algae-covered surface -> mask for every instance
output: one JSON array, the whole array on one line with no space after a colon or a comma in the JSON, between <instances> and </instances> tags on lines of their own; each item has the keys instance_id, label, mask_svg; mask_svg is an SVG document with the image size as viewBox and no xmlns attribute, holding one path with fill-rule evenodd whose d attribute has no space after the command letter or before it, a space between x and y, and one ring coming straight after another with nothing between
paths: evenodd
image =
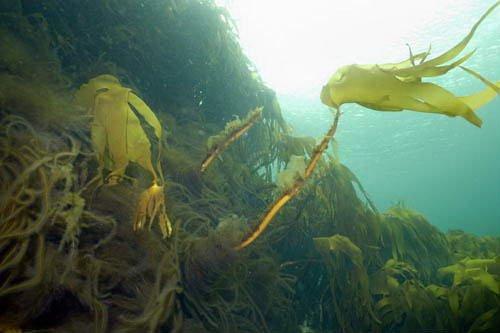
<instances>
[{"instance_id":1,"label":"algae-covered surface","mask_svg":"<svg viewBox=\"0 0 500 333\"><path fill-rule=\"evenodd\" d=\"M240 47L236 27L228 12L210 0L83 0L0 1L0 332L485 332L496 332L500 326L500 237L477 236L458 230L442 232L412 208L399 204L384 212L378 210L356 175L339 160L334 137L342 122L342 112L333 110L331 127L320 139L296 136L284 119L275 93L262 79ZM423 65L428 53L412 55L405 63L406 76L393 67L392 75L413 92L424 86L421 78L443 73L463 63L441 68ZM485 80L485 95L467 99L469 113L494 96L496 84ZM386 108L386 97L363 104L374 109ZM438 96L446 110L457 98ZM362 90L348 101L357 102ZM355 80L348 93L356 92Z\"/></svg>"}]
</instances>

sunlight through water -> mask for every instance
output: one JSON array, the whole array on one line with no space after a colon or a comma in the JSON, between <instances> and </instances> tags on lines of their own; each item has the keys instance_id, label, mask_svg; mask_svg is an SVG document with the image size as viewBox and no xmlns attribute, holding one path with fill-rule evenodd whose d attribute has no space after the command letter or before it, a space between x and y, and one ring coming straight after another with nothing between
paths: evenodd
<instances>
[{"instance_id":1,"label":"sunlight through water","mask_svg":"<svg viewBox=\"0 0 500 333\"><path fill-rule=\"evenodd\" d=\"M431 57L435 57L460 41L480 16L495 1L477 0L423 0L419 1L385 0L376 1L364 0L337 1L325 0L297 1L271 0L227 0L217 2L227 8L236 21L242 46L266 83L277 91L284 114L298 135L309 135L317 137L326 130L332 118L328 111L319 101L319 92L330 76L339 66L355 63L383 63L399 61L409 57L408 43L414 52L425 51L432 44ZM401 201L421 212L442 229L459 228L478 233L500 233L500 100L492 102L477 113L486 122L480 131L461 119L407 112L395 113L374 112L352 104L343 107L345 113L340 125L338 136L342 161L357 174L379 207L385 209L396 202ZM494 81L500 80L500 10L498 9L482 23L467 49L479 49L466 64ZM482 89L483 84L459 69L436 81L458 95L465 95Z\"/></svg>"}]
</instances>

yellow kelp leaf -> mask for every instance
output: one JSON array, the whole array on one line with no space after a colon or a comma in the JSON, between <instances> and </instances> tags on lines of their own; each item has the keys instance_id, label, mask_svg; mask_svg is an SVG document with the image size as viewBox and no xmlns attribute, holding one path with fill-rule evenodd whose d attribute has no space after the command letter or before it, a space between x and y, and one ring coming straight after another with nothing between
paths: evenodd
<instances>
[{"instance_id":1,"label":"yellow kelp leaf","mask_svg":"<svg viewBox=\"0 0 500 333\"><path fill-rule=\"evenodd\" d=\"M391 276L383 274L379 274L374 276L370 280L370 288L371 294L376 295L388 295L399 287L399 281L395 278Z\"/></svg>"},{"instance_id":2,"label":"yellow kelp leaf","mask_svg":"<svg viewBox=\"0 0 500 333\"><path fill-rule=\"evenodd\" d=\"M370 276L370 287L372 294L388 295L395 292L400 285L399 281L405 281L415 279L417 272L410 264L392 259L388 259L382 268Z\"/></svg>"},{"instance_id":3,"label":"yellow kelp leaf","mask_svg":"<svg viewBox=\"0 0 500 333\"><path fill-rule=\"evenodd\" d=\"M394 72L395 75L400 76L419 76L419 72L420 74L423 69L426 69L440 65L452 60L462 52L472 38L475 32L482 21L499 5L500 5L500 1L497 1L494 5L489 8L474 25L466 37L452 48L439 56L431 60L422 63L416 66L401 69L397 69Z\"/></svg>"},{"instance_id":4,"label":"yellow kelp leaf","mask_svg":"<svg viewBox=\"0 0 500 333\"><path fill-rule=\"evenodd\" d=\"M111 172L108 177L111 182L115 183L122 177L129 162L137 163L151 173L156 183L157 177L156 172L151 163L151 143L141 124L140 120L131 108L129 102L143 116L145 121L155 129L158 140L161 134L161 127L158 120L149 108L128 88L123 87L116 78L110 75L100 75L82 86L75 95L75 102L80 105L89 109L93 119L91 126L91 135L94 146L99 155L100 168L109 167ZM104 164L109 160L109 165Z\"/></svg>"},{"instance_id":5,"label":"yellow kelp leaf","mask_svg":"<svg viewBox=\"0 0 500 333\"><path fill-rule=\"evenodd\" d=\"M390 74L395 76L403 82L412 82L416 81L420 82L422 77L435 77L443 75L449 71L459 66L470 58L475 52L474 50L450 64L442 66L423 66L427 63L423 63L418 65L412 65L411 60L416 58L414 57L404 61L399 64L377 64L376 66L382 70L387 72ZM366 69L370 69L373 65L357 65Z\"/></svg>"},{"instance_id":6,"label":"yellow kelp leaf","mask_svg":"<svg viewBox=\"0 0 500 333\"><path fill-rule=\"evenodd\" d=\"M333 77L328 85L324 87L321 95L323 103L332 107L338 107L345 103L357 103L369 108L381 111L400 111L404 109L429 113L438 113L453 117L461 116L477 126L481 126L481 120L476 116L471 108L461 100L445 89L432 83L420 82L403 82L387 72L381 71L376 65L367 70L356 65L350 65L340 69L337 74L340 79Z\"/></svg>"},{"instance_id":7,"label":"yellow kelp leaf","mask_svg":"<svg viewBox=\"0 0 500 333\"><path fill-rule=\"evenodd\" d=\"M461 284L464 279L465 275L465 266L463 263L459 262L459 263L452 265L440 268L438 271L438 275L441 276L453 275L453 286L457 286L457 285Z\"/></svg>"},{"instance_id":8,"label":"yellow kelp leaf","mask_svg":"<svg viewBox=\"0 0 500 333\"><path fill-rule=\"evenodd\" d=\"M497 259L474 259L466 258L456 264L441 268L438 270L438 274L442 276L449 275L453 275L453 286L455 287L467 282L473 281L478 284L481 285L496 294L500 294L500 282L498 279L498 275L494 274L498 271L498 264Z\"/></svg>"},{"instance_id":9,"label":"yellow kelp leaf","mask_svg":"<svg viewBox=\"0 0 500 333\"><path fill-rule=\"evenodd\" d=\"M420 79L423 77L435 77L440 76L445 74L451 70L459 66L470 58L475 52L475 50L471 52L452 63L448 65L431 67L425 67L417 71L414 71L414 75L401 75L399 71L394 74L399 78L404 78L408 79L408 78L416 80L416 79ZM418 68L416 66L411 69Z\"/></svg>"},{"instance_id":10,"label":"yellow kelp leaf","mask_svg":"<svg viewBox=\"0 0 500 333\"><path fill-rule=\"evenodd\" d=\"M459 303L459 299L458 290L455 288L451 288L448 294L448 300L450 308L455 316L458 316L459 312L459 307L460 309Z\"/></svg>"},{"instance_id":11,"label":"yellow kelp leaf","mask_svg":"<svg viewBox=\"0 0 500 333\"><path fill-rule=\"evenodd\" d=\"M324 253L334 252L335 253L341 253L348 257L355 265L362 267L363 265L363 258L361 249L357 246L347 237L338 234L331 237L319 237L313 239L315 246L318 250Z\"/></svg>"},{"instance_id":12,"label":"yellow kelp leaf","mask_svg":"<svg viewBox=\"0 0 500 333\"><path fill-rule=\"evenodd\" d=\"M467 269L478 268L482 269L486 271L490 271L496 267L494 266L498 266L498 257L495 258L491 259L472 259L468 258L464 259L461 261L465 266Z\"/></svg>"},{"instance_id":13,"label":"yellow kelp leaf","mask_svg":"<svg viewBox=\"0 0 500 333\"><path fill-rule=\"evenodd\" d=\"M156 116L145 102L132 92L130 92L128 98L128 103L143 117L147 123L153 127L155 134L158 139L161 139L162 135L162 130L161 125L159 121Z\"/></svg>"},{"instance_id":14,"label":"yellow kelp leaf","mask_svg":"<svg viewBox=\"0 0 500 333\"><path fill-rule=\"evenodd\" d=\"M497 84L490 81L478 73L473 70L463 66L460 66L461 70L462 69L473 76L477 78L493 90L498 94L500 94L500 86Z\"/></svg>"},{"instance_id":15,"label":"yellow kelp leaf","mask_svg":"<svg viewBox=\"0 0 500 333\"><path fill-rule=\"evenodd\" d=\"M337 108L346 103L356 103L369 108L380 111L397 111L408 110L420 112L444 114L451 117L460 116L479 127L483 124L474 112L477 108L493 98L489 93L481 93L468 97L458 97L438 85L426 82L422 82L422 78L443 75L465 62L474 53L471 52L448 65L439 66L457 56L465 47L472 37L480 22L499 5L499 1L487 11L473 27L469 34L457 45L437 58L425 62L428 52L422 53L400 63L376 65L348 65L338 69L323 88L321 92L321 101L328 106ZM465 71L478 78L494 91L498 93L500 89L495 85L474 71L464 68ZM422 63L414 64L419 58Z\"/></svg>"},{"instance_id":16,"label":"yellow kelp leaf","mask_svg":"<svg viewBox=\"0 0 500 333\"><path fill-rule=\"evenodd\" d=\"M111 186L121 180L129 163L134 162L149 172L153 179L152 186L141 194L137 207L134 228L139 229L143 227L147 221L151 224L154 219L158 219L164 236L168 236L171 232L170 222L166 214L164 199L162 175L158 155L155 160L157 167L152 166L151 140L143 127L143 123L153 128L155 143L159 145L162 131L160 123L149 107L128 88L122 86L117 78L110 75L100 75L82 86L75 95L75 103L89 110L93 118L91 126L91 138L98 155L100 169L109 169L108 182Z\"/></svg>"},{"instance_id":17,"label":"yellow kelp leaf","mask_svg":"<svg viewBox=\"0 0 500 333\"><path fill-rule=\"evenodd\" d=\"M119 181L125 173L125 170L130 161L134 162L150 160L150 143L137 118L129 108L127 101L129 89L119 87L113 88L101 93L96 96L93 109L94 119L92 125L92 138L98 152L103 154L100 158L100 164L104 168L104 160L107 156L111 162L111 171L108 177L109 181L113 184ZM99 141L94 140L94 132L99 131ZM147 166L144 167L150 172L151 167Z\"/></svg>"},{"instance_id":18,"label":"yellow kelp leaf","mask_svg":"<svg viewBox=\"0 0 500 333\"><path fill-rule=\"evenodd\" d=\"M75 94L75 103L80 106L89 109L93 107L96 95L100 92L104 91L113 87L121 87L119 80L115 77L108 74L104 74L91 79L88 83L82 85L79 89Z\"/></svg>"},{"instance_id":19,"label":"yellow kelp leaf","mask_svg":"<svg viewBox=\"0 0 500 333\"><path fill-rule=\"evenodd\" d=\"M500 270L500 257L497 257L493 259L476 259L466 258L453 265L448 266L440 268L438 272L442 275L454 274L459 271L463 270L480 269L488 272L492 272L495 274L499 274Z\"/></svg>"},{"instance_id":20,"label":"yellow kelp leaf","mask_svg":"<svg viewBox=\"0 0 500 333\"><path fill-rule=\"evenodd\" d=\"M466 104L472 109L475 110L481 107L489 102L497 96L497 92L489 86L484 89L484 90L469 96L458 97L460 100ZM495 83L497 89L500 89L500 81Z\"/></svg>"},{"instance_id":21,"label":"yellow kelp leaf","mask_svg":"<svg viewBox=\"0 0 500 333\"><path fill-rule=\"evenodd\" d=\"M496 294L500 294L500 282L496 280L494 276L485 271L478 268L473 268L475 269L470 269L466 270L466 275L476 282L482 285L487 288L491 291Z\"/></svg>"},{"instance_id":22,"label":"yellow kelp leaf","mask_svg":"<svg viewBox=\"0 0 500 333\"><path fill-rule=\"evenodd\" d=\"M500 309L499 307L496 307L484 313L478 317L476 319L470 327L467 333L491 332L498 330L499 315ZM497 326L497 329L493 328Z\"/></svg>"},{"instance_id":23,"label":"yellow kelp leaf","mask_svg":"<svg viewBox=\"0 0 500 333\"><path fill-rule=\"evenodd\" d=\"M440 298L446 298L449 292L447 288L439 286L434 284L431 284L426 287L427 291L428 289L435 297Z\"/></svg>"}]
</instances>

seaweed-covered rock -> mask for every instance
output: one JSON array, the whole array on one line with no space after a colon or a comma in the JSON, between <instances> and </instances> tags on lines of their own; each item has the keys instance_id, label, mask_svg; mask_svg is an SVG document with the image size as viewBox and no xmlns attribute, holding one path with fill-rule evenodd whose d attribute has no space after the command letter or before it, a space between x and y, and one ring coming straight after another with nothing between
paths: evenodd
<instances>
[{"instance_id":1,"label":"seaweed-covered rock","mask_svg":"<svg viewBox=\"0 0 500 333\"><path fill-rule=\"evenodd\" d=\"M332 332L341 331L412 332L432 328L461 332L488 332L499 326L497 258L500 251L496 237L478 237L460 232L441 233L421 215L400 205L380 214L354 173L335 156L318 159L317 169L261 237L241 251L236 246L259 221L276 196L276 175L295 154L306 160L315 154L315 139L294 137L283 119L275 93L264 85L240 49L235 28L227 12L210 0L101 0L0 1L0 268L0 329L47 330L66 332L144 332ZM171 239L164 239L157 229L133 231L134 212L144 186L152 178L132 159L123 171L123 180L111 187L100 182L99 160L91 144L91 116L74 102L74 91L84 82L102 73L110 73L135 90L156 113L162 133L158 146L160 173L165 182L166 205L173 227ZM220 155L211 168L200 173L207 141L230 124L228 132L243 125L231 120L257 108L260 119ZM302 173L294 171L290 178L301 181Z\"/></svg>"}]
</instances>

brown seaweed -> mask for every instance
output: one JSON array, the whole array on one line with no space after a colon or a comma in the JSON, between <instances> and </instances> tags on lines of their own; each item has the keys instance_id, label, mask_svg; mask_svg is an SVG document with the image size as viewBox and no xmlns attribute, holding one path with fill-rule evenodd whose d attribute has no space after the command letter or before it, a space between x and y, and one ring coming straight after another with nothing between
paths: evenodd
<instances>
[{"instance_id":1,"label":"brown seaweed","mask_svg":"<svg viewBox=\"0 0 500 333\"><path fill-rule=\"evenodd\" d=\"M119 332L265 332L334 331L413 332L432 328L460 332L489 332L498 327L500 315L495 285L500 279L497 271L498 239L454 231L444 234L416 212L401 205L379 214L355 174L336 157L323 150L329 138L316 151L314 139L293 137L281 115L275 93L263 84L239 46L234 26L226 12L211 1L183 0L76 2L45 0L37 2L15 1L0 5L1 24L0 93L0 330L27 330ZM164 239L159 229L141 233L134 232L135 205L143 189L151 185L151 174L135 162L128 164L125 178L114 186L99 186L101 171L91 140L90 118L70 101L80 84L102 73L110 73L136 92L154 109L167 144L159 144L165 193L174 231L169 239ZM205 143L236 115L241 118L256 105L264 106L260 120L224 152L224 160L200 178L199 163L207 152ZM312 168L287 173L293 187L300 182L300 191L274 214L258 241L240 251L235 250L258 219L276 200L275 171L286 170L290 160L310 159ZM476 104L496 94L492 88L466 100ZM424 63L428 54L416 54L407 63Z\"/></svg>"}]
</instances>

